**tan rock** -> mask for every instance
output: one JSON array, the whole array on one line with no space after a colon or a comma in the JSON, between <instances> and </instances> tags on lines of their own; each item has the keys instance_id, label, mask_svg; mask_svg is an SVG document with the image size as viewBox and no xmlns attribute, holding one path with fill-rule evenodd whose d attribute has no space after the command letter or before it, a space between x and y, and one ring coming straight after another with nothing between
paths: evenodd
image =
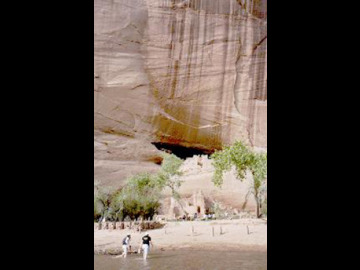
<instances>
[{"instance_id":1,"label":"tan rock","mask_svg":"<svg viewBox=\"0 0 360 270\"><path fill-rule=\"evenodd\" d=\"M237 140L243 140L257 149L267 149L267 36L266 1L206 0L173 1L169 0L94 0L94 179L106 185L118 187L122 186L126 178L139 172L155 172L159 170L160 152L150 142L162 142L213 151ZM194 162L194 166L188 166L180 192L184 198L190 198L195 191L201 190L205 200L217 200L226 205L241 209L244 203L249 183L238 180L229 172L221 190L215 188L211 182L212 172L210 163L199 158L188 162ZM169 197L164 200L164 213L169 210L171 203ZM246 209L253 209L254 203L250 200Z\"/></svg>"},{"instance_id":2,"label":"tan rock","mask_svg":"<svg viewBox=\"0 0 360 270\"><path fill-rule=\"evenodd\" d=\"M95 129L129 137L145 136L148 141L159 141L209 149L218 148L237 139L242 139L255 146L266 147L266 120L267 96L266 47L267 25L262 1L248 1L246 13L236 0L222 0L177 1L177 5L189 6L186 8L170 9L172 1L156 0L120 0L116 1L104 0L95 0L94 58L95 104Z\"/></svg>"}]
</instances>

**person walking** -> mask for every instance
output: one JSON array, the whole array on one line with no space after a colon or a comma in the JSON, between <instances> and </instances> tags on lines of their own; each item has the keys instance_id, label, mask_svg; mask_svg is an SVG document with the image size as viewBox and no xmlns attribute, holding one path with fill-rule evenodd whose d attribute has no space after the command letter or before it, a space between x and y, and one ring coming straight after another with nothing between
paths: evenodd
<instances>
[{"instance_id":1,"label":"person walking","mask_svg":"<svg viewBox=\"0 0 360 270\"><path fill-rule=\"evenodd\" d=\"M126 258L128 251L128 250L130 246L131 235L129 233L123 240L122 246L123 248L123 254L121 256L125 258Z\"/></svg>"},{"instance_id":2,"label":"person walking","mask_svg":"<svg viewBox=\"0 0 360 270\"><path fill-rule=\"evenodd\" d=\"M147 256L150 250L150 243L153 248L153 242L152 244L151 238L147 232L142 238L142 245L143 255L143 259L146 260L147 258Z\"/></svg>"}]
</instances>

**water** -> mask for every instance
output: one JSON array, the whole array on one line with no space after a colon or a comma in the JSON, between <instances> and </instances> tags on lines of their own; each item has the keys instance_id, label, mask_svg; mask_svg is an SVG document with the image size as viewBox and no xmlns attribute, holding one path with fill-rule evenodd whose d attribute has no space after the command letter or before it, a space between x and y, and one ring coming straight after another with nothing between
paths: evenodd
<instances>
[{"instance_id":1,"label":"water","mask_svg":"<svg viewBox=\"0 0 360 270\"><path fill-rule=\"evenodd\" d=\"M94 255L94 270L161 270L165 269L178 270L200 270L204 269L209 270L267 270L267 256L266 252L260 251L223 251L187 250L170 250L168 251L151 252L148 256L147 262L143 260L142 255L136 254L131 254L126 258L117 258L107 255Z\"/></svg>"}]
</instances>

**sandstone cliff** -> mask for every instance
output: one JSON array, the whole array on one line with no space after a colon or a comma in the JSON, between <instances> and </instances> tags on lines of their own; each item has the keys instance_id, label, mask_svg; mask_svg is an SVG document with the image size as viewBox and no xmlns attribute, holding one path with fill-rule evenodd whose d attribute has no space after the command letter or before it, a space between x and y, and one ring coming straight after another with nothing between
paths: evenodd
<instances>
[{"instance_id":1,"label":"sandstone cliff","mask_svg":"<svg viewBox=\"0 0 360 270\"><path fill-rule=\"evenodd\" d=\"M143 138L147 141L171 143L207 149L221 148L222 144L241 139L254 146L266 147L266 110L267 106L266 67L266 1L208 0L179 1L163 0L95 0L95 31L94 35L95 49L94 61L95 99L95 129L127 136Z\"/></svg>"},{"instance_id":2,"label":"sandstone cliff","mask_svg":"<svg viewBox=\"0 0 360 270\"><path fill-rule=\"evenodd\" d=\"M94 21L94 123L95 179L110 185L119 186L126 176L142 171L156 171L159 152L152 143L167 143L211 151L240 139L255 147L267 148L267 88L266 84L267 36L266 0L94 0ZM210 180L205 183L211 184Z\"/></svg>"}]
</instances>

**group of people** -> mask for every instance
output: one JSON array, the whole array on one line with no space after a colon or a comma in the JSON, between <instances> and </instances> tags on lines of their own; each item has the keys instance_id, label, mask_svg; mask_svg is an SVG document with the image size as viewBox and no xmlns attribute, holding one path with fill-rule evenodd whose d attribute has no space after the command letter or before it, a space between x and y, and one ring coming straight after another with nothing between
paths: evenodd
<instances>
[{"instance_id":1,"label":"group of people","mask_svg":"<svg viewBox=\"0 0 360 270\"><path fill-rule=\"evenodd\" d=\"M152 244L151 238L147 232L142 238L141 240L139 250L138 248L138 253L141 253L141 248L143 252L143 257L145 261L147 258L147 256L150 250L150 244L153 248L153 242ZM130 240L131 240L131 236L129 233L123 240L122 245L123 249L123 253L119 256L126 258L126 257L128 253L131 249Z\"/></svg>"},{"instance_id":2,"label":"group of people","mask_svg":"<svg viewBox=\"0 0 360 270\"><path fill-rule=\"evenodd\" d=\"M181 217L177 218L180 220L184 220L182 221L189 220L187 221L191 220L195 220L200 219L204 220L211 219L215 219L215 214L204 214L202 218L201 218L200 214L196 213L194 213L193 217L190 217L190 216L186 214L185 216L185 214Z\"/></svg>"}]
</instances>

